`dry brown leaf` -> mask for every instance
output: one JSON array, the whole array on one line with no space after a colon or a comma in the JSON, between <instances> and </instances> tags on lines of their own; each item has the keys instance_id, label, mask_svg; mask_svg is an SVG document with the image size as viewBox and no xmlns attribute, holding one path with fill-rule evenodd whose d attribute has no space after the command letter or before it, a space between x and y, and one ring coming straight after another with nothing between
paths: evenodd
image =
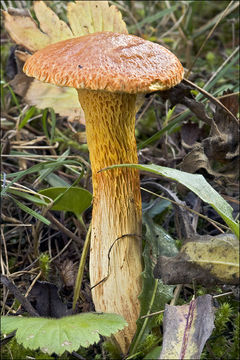
<instances>
[{"instance_id":1,"label":"dry brown leaf","mask_svg":"<svg viewBox=\"0 0 240 360\"><path fill-rule=\"evenodd\" d=\"M162 350L159 359L200 359L202 351L207 340L210 336L214 328L214 311L212 298L211 294L198 297L196 300L192 300L189 305L187 304L180 306L174 306L166 305L164 314L163 327L164 332Z\"/></svg>"},{"instance_id":2,"label":"dry brown leaf","mask_svg":"<svg viewBox=\"0 0 240 360\"><path fill-rule=\"evenodd\" d=\"M204 169L211 175L217 177L221 176L222 174L217 172L213 170L210 164L209 160L204 151L203 145L199 144L198 144L186 155L180 165L181 170L187 172L191 173L195 173L199 171L200 169ZM228 175L231 176L231 174Z\"/></svg>"}]
</instances>

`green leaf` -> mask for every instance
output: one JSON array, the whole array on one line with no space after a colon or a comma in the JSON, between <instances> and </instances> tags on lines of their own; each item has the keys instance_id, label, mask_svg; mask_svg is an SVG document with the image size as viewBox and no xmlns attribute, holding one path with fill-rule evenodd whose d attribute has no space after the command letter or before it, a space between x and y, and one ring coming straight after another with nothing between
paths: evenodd
<instances>
[{"instance_id":1,"label":"green leaf","mask_svg":"<svg viewBox=\"0 0 240 360\"><path fill-rule=\"evenodd\" d=\"M161 350L162 348L161 346L157 346L146 355L143 360L154 360L154 359L158 360L160 357Z\"/></svg>"},{"instance_id":2,"label":"green leaf","mask_svg":"<svg viewBox=\"0 0 240 360\"><path fill-rule=\"evenodd\" d=\"M50 186L53 187L69 187L70 185L62 178L54 173L50 173L49 175L45 175L45 176L44 180L49 183ZM41 175L41 172L40 173Z\"/></svg>"},{"instance_id":3,"label":"green leaf","mask_svg":"<svg viewBox=\"0 0 240 360\"><path fill-rule=\"evenodd\" d=\"M211 205L219 214L234 233L239 239L239 224L235 222L232 215L233 209L218 193L205 179L202 175L188 173L178 170L166 167L154 165L126 164L119 165L114 165L105 169L109 169L117 167L129 167L134 168L167 177L180 183L185 186L190 190L200 197L203 201Z\"/></svg>"},{"instance_id":4,"label":"green leaf","mask_svg":"<svg viewBox=\"0 0 240 360\"><path fill-rule=\"evenodd\" d=\"M164 285L161 280L156 280L153 274L153 270L159 255L168 254L168 256L174 256L178 251L174 239L162 229L159 225L155 224L151 217L152 208L150 206L149 209L143 211L143 224L146 226L145 243L143 254L144 264L144 270L142 274L142 280L143 282L142 291L139 298L141 309L140 314L140 318L137 321L137 329L135 337L130 348L130 355L135 354L139 346L143 342L151 330L155 323L154 317L149 317L141 320L141 316L158 311L164 308L165 304L172 298L174 286Z\"/></svg>"},{"instance_id":5,"label":"green leaf","mask_svg":"<svg viewBox=\"0 0 240 360\"><path fill-rule=\"evenodd\" d=\"M52 187L39 191L39 193L48 197L54 200L61 196L54 204L51 209L61 211L70 211L78 215L79 215L89 207L90 207L92 199L92 194L88 191L82 188L78 187L70 187L72 188L64 187Z\"/></svg>"},{"instance_id":6,"label":"green leaf","mask_svg":"<svg viewBox=\"0 0 240 360\"><path fill-rule=\"evenodd\" d=\"M63 354L66 351L72 352L78 350L80 346L87 347L100 340L100 335L105 336L109 336L124 328L128 324L120 315L103 313L83 313L77 315L69 316L56 319L54 318L28 317L23 317L3 316L1 320L1 331L5 334L9 333L17 329L16 336L17 342L21 344L26 348L33 350L40 348L42 352L50 354L55 353L59 355Z\"/></svg>"}]
</instances>

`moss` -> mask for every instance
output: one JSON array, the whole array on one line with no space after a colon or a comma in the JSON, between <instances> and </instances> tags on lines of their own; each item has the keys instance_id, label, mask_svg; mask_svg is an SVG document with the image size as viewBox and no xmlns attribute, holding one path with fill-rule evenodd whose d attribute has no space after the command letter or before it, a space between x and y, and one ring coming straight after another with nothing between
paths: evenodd
<instances>
[{"instance_id":1,"label":"moss","mask_svg":"<svg viewBox=\"0 0 240 360\"><path fill-rule=\"evenodd\" d=\"M51 356L43 353L44 352L39 351L35 351L27 349L25 349L22 345L18 344L15 338L12 339L12 340L1 348L1 359L3 360L7 360L11 359L16 360L26 360L26 358L31 357L35 359L42 359L46 360L50 359L54 359L55 358Z\"/></svg>"}]
</instances>

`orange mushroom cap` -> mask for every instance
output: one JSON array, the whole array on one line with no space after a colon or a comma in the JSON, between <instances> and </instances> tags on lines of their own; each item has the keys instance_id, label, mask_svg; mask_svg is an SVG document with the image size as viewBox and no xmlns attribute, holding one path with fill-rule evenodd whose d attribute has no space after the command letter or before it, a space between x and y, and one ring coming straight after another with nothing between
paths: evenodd
<instances>
[{"instance_id":1,"label":"orange mushroom cap","mask_svg":"<svg viewBox=\"0 0 240 360\"><path fill-rule=\"evenodd\" d=\"M66 40L52 44L34 53L26 62L23 70L28 76L37 78L38 80L54 84L60 86L67 86L79 89L102 90L113 92L144 93L159 90L166 90L176 85L182 80L184 72L182 65L176 56L161 45L143 39L136 36L109 32L100 32Z\"/></svg>"}]
</instances>

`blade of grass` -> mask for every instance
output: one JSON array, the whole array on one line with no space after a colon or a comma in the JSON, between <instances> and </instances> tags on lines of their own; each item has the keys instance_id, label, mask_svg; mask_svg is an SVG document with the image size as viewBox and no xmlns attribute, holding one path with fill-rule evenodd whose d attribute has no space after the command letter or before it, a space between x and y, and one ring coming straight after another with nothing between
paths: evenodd
<instances>
[{"instance_id":1,"label":"blade of grass","mask_svg":"<svg viewBox=\"0 0 240 360\"><path fill-rule=\"evenodd\" d=\"M91 224L90 224L86 237L83 248L81 258L79 265L77 276L74 289L74 293L73 300L72 309L75 310L76 304L80 296L81 287L83 276L85 266L89 248L90 247L91 231Z\"/></svg>"},{"instance_id":2,"label":"blade of grass","mask_svg":"<svg viewBox=\"0 0 240 360\"><path fill-rule=\"evenodd\" d=\"M51 124L50 142L51 146L52 145L55 134L56 122L56 115L53 109L52 108L48 109L50 110L51 118L52 119Z\"/></svg>"},{"instance_id":3,"label":"blade of grass","mask_svg":"<svg viewBox=\"0 0 240 360\"><path fill-rule=\"evenodd\" d=\"M174 5L170 8L168 10L168 8L156 13L156 14L149 16L144 19L136 24L131 26L128 28L129 32L133 32L138 28L146 24L150 24L155 21L160 19L168 14L169 14L176 10L179 6L179 4L175 4L177 5Z\"/></svg>"},{"instance_id":4,"label":"blade of grass","mask_svg":"<svg viewBox=\"0 0 240 360\"><path fill-rule=\"evenodd\" d=\"M76 161L72 160L65 160L63 161L58 161L60 162L55 161L51 161L37 164L33 166L29 169L6 175L6 178L13 178L13 179L8 185L3 188L1 192L1 196L5 196L7 191L10 186L11 186L16 182L22 177L29 174L40 171L45 169L52 168L56 169L56 167L59 167L65 165L72 165L81 166L82 164ZM0 178L3 178L2 174Z\"/></svg>"},{"instance_id":5,"label":"blade of grass","mask_svg":"<svg viewBox=\"0 0 240 360\"><path fill-rule=\"evenodd\" d=\"M68 156L70 152L70 151L68 148L56 161L56 167L50 168L43 170L40 171L40 175L34 182L35 186L41 182L44 178L52 173L58 166L58 164L66 159L66 156Z\"/></svg>"},{"instance_id":6,"label":"blade of grass","mask_svg":"<svg viewBox=\"0 0 240 360\"><path fill-rule=\"evenodd\" d=\"M230 7L233 3L233 0L227 5L227 6L223 12L222 12L214 25L206 37L199 49L192 63L189 68L187 73L185 76L187 79L192 69L200 55L203 49L206 44L206 43L211 36L218 25L221 21L227 14L227 12Z\"/></svg>"},{"instance_id":7,"label":"blade of grass","mask_svg":"<svg viewBox=\"0 0 240 360\"><path fill-rule=\"evenodd\" d=\"M49 135L47 127L47 121L48 109L46 109L43 111L42 118L42 125L44 133L47 139L49 139Z\"/></svg>"},{"instance_id":8,"label":"blade of grass","mask_svg":"<svg viewBox=\"0 0 240 360\"><path fill-rule=\"evenodd\" d=\"M35 211L31 209L24 204L13 197L8 195L8 197L12 199L20 209L34 217L47 225L49 225L52 223L48 220L43 216L39 214Z\"/></svg>"},{"instance_id":9,"label":"blade of grass","mask_svg":"<svg viewBox=\"0 0 240 360\"><path fill-rule=\"evenodd\" d=\"M210 21L206 24L201 27L192 35L192 39L194 39L201 35L217 22L220 17L222 16L222 12L216 16ZM238 3L237 1L233 3L233 4L228 10L226 14L226 16L228 15L235 10L236 10L239 5L239 1ZM225 11L224 9L223 12Z\"/></svg>"},{"instance_id":10,"label":"blade of grass","mask_svg":"<svg viewBox=\"0 0 240 360\"><path fill-rule=\"evenodd\" d=\"M19 130L23 128L27 123L30 118L32 118L35 113L36 109L35 107L31 107L27 112L22 120L19 124L18 128Z\"/></svg>"}]
</instances>

